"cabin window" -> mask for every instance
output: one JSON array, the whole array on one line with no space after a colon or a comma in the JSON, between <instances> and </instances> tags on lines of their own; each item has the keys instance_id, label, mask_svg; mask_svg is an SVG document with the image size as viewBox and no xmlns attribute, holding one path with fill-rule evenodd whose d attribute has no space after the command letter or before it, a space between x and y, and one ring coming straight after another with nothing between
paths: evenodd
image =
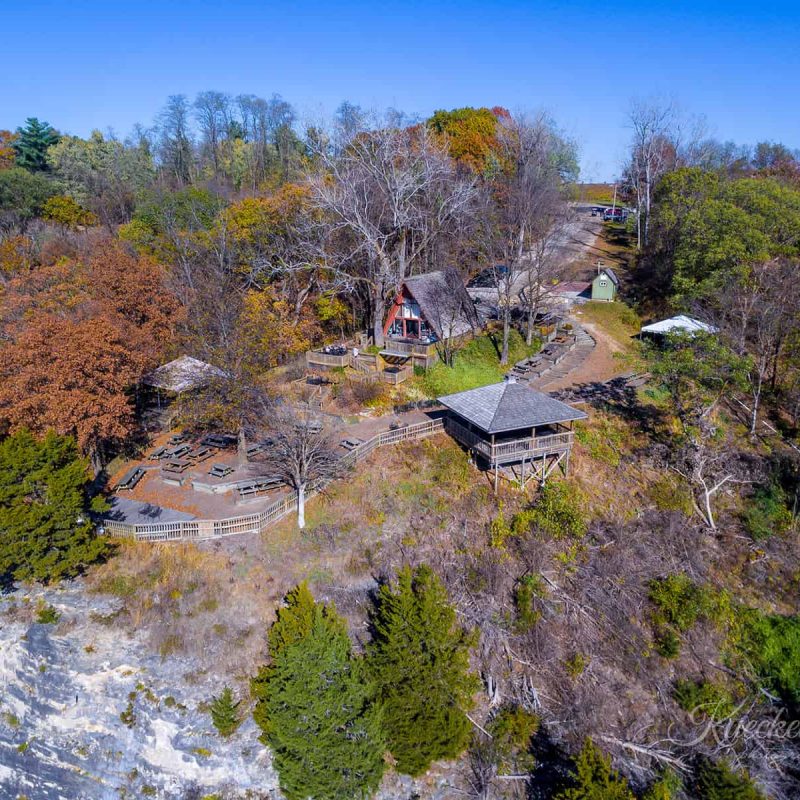
<instances>
[{"instance_id":1,"label":"cabin window","mask_svg":"<svg viewBox=\"0 0 800 800\"><path fill-rule=\"evenodd\" d=\"M413 338L418 338L420 334L420 323L418 319L407 319L405 322L405 326L406 336Z\"/></svg>"},{"instance_id":2,"label":"cabin window","mask_svg":"<svg viewBox=\"0 0 800 800\"><path fill-rule=\"evenodd\" d=\"M419 319L421 316L421 312L417 303L412 300L404 300L398 315L405 319Z\"/></svg>"},{"instance_id":3,"label":"cabin window","mask_svg":"<svg viewBox=\"0 0 800 800\"><path fill-rule=\"evenodd\" d=\"M403 324L401 320L395 319L392 323L388 331L388 335L396 337L403 337Z\"/></svg>"}]
</instances>

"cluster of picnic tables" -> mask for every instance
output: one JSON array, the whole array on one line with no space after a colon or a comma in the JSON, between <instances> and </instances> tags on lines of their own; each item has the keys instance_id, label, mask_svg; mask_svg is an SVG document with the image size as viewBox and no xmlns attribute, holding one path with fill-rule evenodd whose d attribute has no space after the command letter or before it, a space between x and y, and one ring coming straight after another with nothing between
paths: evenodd
<instances>
[{"instance_id":1,"label":"cluster of picnic tables","mask_svg":"<svg viewBox=\"0 0 800 800\"><path fill-rule=\"evenodd\" d=\"M220 434L210 434L204 437L198 442L193 443L189 441L187 435L179 433L171 436L167 444L156 448L148 454L148 459L161 462L161 469L163 473L181 474L191 467L195 466L210 459L220 451L235 444L236 438L230 435ZM222 478L234 470L223 464L214 464L208 474Z\"/></svg>"},{"instance_id":2,"label":"cluster of picnic tables","mask_svg":"<svg viewBox=\"0 0 800 800\"><path fill-rule=\"evenodd\" d=\"M515 364L511 371L512 375L520 381L529 381L538 377L546 372L561 361L574 347L576 340L575 334L559 334L542 348L538 353Z\"/></svg>"}]
</instances>

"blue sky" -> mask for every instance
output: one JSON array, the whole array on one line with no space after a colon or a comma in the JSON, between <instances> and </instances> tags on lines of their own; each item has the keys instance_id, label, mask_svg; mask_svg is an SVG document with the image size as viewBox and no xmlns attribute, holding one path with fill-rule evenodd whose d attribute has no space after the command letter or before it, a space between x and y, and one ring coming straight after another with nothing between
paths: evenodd
<instances>
[{"instance_id":1,"label":"blue sky","mask_svg":"<svg viewBox=\"0 0 800 800\"><path fill-rule=\"evenodd\" d=\"M713 135L743 143L772 139L800 148L800 5L796 2L608 2L393 2L185 2L177 1L124 3L114 1L28 2L11 3L2 13L4 33L0 59L0 127L16 128L28 115L43 118L62 131L86 136L94 127L126 135L136 121L149 125L168 95L211 89L268 96L276 91L296 106L302 118L329 114L344 98L369 108L391 106L425 115L438 108L502 105L514 110L547 108L580 145L584 179L609 179L618 172L627 137L625 115L632 97L672 97L688 113L705 115Z\"/></svg>"}]
</instances>

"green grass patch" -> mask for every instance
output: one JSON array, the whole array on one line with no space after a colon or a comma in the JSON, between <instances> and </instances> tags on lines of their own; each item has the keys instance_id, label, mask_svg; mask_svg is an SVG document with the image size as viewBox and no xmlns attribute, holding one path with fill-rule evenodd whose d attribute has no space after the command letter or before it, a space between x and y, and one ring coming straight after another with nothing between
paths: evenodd
<instances>
[{"instance_id":1,"label":"green grass patch","mask_svg":"<svg viewBox=\"0 0 800 800\"><path fill-rule=\"evenodd\" d=\"M600 327L607 333L628 352L632 352L638 349L638 340L631 338L640 332L641 322L634 310L621 301L610 302L590 301L580 307L580 319Z\"/></svg>"},{"instance_id":2,"label":"green grass patch","mask_svg":"<svg viewBox=\"0 0 800 800\"><path fill-rule=\"evenodd\" d=\"M514 363L538 352L540 345L538 341L528 348L523 338L516 330L511 330L509 340L509 363L504 366L500 364L500 351L502 347L502 333L488 334L477 337L467 344L456 356L454 365L451 367L439 362L419 378L421 389L425 395L432 398L499 382Z\"/></svg>"}]
</instances>

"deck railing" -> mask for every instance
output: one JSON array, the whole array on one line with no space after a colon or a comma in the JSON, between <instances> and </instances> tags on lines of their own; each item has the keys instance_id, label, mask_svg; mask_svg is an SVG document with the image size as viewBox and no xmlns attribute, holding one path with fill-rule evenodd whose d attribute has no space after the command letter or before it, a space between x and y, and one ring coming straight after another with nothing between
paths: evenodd
<instances>
[{"instance_id":1,"label":"deck railing","mask_svg":"<svg viewBox=\"0 0 800 800\"><path fill-rule=\"evenodd\" d=\"M292 490L259 512L220 520L188 520L159 523L129 524L110 519L102 521L107 535L132 538L142 541L157 542L180 541L196 541L219 538L240 533L259 533L292 512L297 507L297 492ZM434 419L428 421L382 432L366 441L342 457L341 462L344 466L349 467L364 459L377 447L426 437L444 430L443 419ZM326 484L318 484L306 489L306 500L312 499Z\"/></svg>"},{"instance_id":2,"label":"deck railing","mask_svg":"<svg viewBox=\"0 0 800 800\"><path fill-rule=\"evenodd\" d=\"M411 342L386 339L383 349L386 353L395 355L414 356L428 358L436 356L437 352L435 343L415 343Z\"/></svg>"},{"instance_id":3,"label":"deck railing","mask_svg":"<svg viewBox=\"0 0 800 800\"><path fill-rule=\"evenodd\" d=\"M447 432L466 447L481 454L491 463L495 463L533 457L562 452L572 447L574 435L572 431L536 437L528 437L509 441L499 442L494 444L449 417L445 423Z\"/></svg>"},{"instance_id":4,"label":"deck railing","mask_svg":"<svg viewBox=\"0 0 800 800\"><path fill-rule=\"evenodd\" d=\"M346 367L350 365L351 359L349 351L342 355L336 355L323 353L319 351L306 351L306 363L308 367L313 365L331 367Z\"/></svg>"}]
</instances>

